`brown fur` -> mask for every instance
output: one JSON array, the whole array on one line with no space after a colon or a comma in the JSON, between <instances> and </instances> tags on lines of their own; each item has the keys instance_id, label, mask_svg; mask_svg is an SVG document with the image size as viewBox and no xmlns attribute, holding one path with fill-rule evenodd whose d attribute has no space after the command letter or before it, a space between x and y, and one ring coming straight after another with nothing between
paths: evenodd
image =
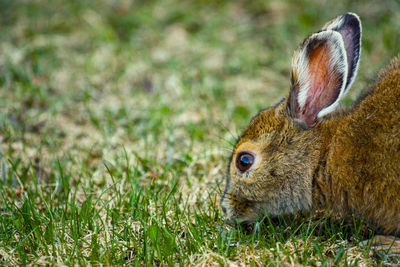
<instances>
[{"instance_id":1,"label":"brown fur","mask_svg":"<svg viewBox=\"0 0 400 267\"><path fill-rule=\"evenodd\" d=\"M390 66L380 74L372 90L347 114L338 115L333 119L321 124L321 143L327 146L326 154L320 157L320 162L326 162L325 170L321 169L314 179L313 198L314 206L328 206L341 214L356 214L378 224L388 233L400 233L400 84L400 62L398 58L393 60Z\"/></svg>"},{"instance_id":2,"label":"brown fur","mask_svg":"<svg viewBox=\"0 0 400 267\"><path fill-rule=\"evenodd\" d=\"M227 185L220 204L228 217L240 221L253 221L264 214L275 215L300 211L308 211L319 208L328 208L334 213L345 216L354 214L380 226L385 233L400 235L400 59L396 57L386 69L381 72L371 89L358 100L354 106L346 110L340 110L318 119L315 126L310 129L306 129L294 119L289 108L291 97L275 106L262 111L254 118L243 132L234 149L227 176ZM246 150L255 156L254 164L248 172L241 173L235 166L235 158L237 154Z\"/></svg>"}]
</instances>

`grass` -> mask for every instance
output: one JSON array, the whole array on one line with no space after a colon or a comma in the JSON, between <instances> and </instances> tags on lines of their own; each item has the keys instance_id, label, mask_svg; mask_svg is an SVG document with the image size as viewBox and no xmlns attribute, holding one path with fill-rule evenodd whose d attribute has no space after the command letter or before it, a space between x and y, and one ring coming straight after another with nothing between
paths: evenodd
<instances>
[{"instance_id":1,"label":"grass","mask_svg":"<svg viewBox=\"0 0 400 267\"><path fill-rule=\"evenodd\" d=\"M254 266L275 265L385 265L398 263L398 258L357 246L358 242L374 235L359 222L335 220L327 216L296 216L288 218L265 219L259 224L243 227L226 223L218 207L218 198L224 186L224 174L229 154L236 137L258 110L274 103L286 95L289 87L290 57L303 38L340 13L351 11L358 13L363 21L363 49L359 75L345 103L350 104L374 78L378 69L386 64L400 49L400 4L396 1L326 1L302 0L241 2L237 1L94 1L27 1L3 1L0 5L0 265L99 265L246 265Z\"/></svg>"}]
</instances>

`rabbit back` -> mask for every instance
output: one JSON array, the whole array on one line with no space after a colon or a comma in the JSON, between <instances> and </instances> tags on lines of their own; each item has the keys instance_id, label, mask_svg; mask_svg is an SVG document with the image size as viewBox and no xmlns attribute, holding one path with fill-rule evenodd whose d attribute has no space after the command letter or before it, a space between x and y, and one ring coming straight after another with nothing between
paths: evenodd
<instances>
[{"instance_id":1,"label":"rabbit back","mask_svg":"<svg viewBox=\"0 0 400 267\"><path fill-rule=\"evenodd\" d=\"M334 128L335 133L328 146L329 148L326 153L326 162L320 162L321 169L315 183L316 190L320 189L323 194L315 194L314 201L320 204L328 204L332 209L337 211L341 214L356 214L364 216L368 220L375 222L379 225L384 225L384 232L400 233L400 61L397 57L392 62L389 67L382 71L371 89L361 97L356 105L348 112L333 118L322 126L330 128L330 134Z\"/></svg>"}]
</instances>

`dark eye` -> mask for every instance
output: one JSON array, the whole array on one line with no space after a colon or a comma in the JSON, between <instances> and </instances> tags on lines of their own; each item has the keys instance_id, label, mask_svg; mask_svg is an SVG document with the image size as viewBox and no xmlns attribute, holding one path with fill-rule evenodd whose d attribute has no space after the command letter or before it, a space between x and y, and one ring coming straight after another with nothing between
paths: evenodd
<instances>
[{"instance_id":1,"label":"dark eye","mask_svg":"<svg viewBox=\"0 0 400 267\"><path fill-rule=\"evenodd\" d=\"M247 152L242 152L238 154L236 158L236 165L238 169L242 172L243 172L249 169L252 165L254 161L254 156L251 154Z\"/></svg>"}]
</instances>

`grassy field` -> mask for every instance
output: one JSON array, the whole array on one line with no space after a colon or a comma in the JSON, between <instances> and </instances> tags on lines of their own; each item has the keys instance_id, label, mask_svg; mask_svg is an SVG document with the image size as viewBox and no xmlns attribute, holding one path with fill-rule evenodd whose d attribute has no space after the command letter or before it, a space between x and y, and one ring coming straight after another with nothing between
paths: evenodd
<instances>
[{"instance_id":1,"label":"grassy field","mask_svg":"<svg viewBox=\"0 0 400 267\"><path fill-rule=\"evenodd\" d=\"M298 216L268 220L247 228L226 223L219 209L218 198L224 186L224 174L232 146L237 136L257 111L276 102L287 94L289 87L290 60L293 52L306 35L319 29L325 22L346 11L358 12L363 22L363 48L359 74L344 104L350 104L374 78L378 70L400 51L400 3L395 0L369 1L319 1L315 0L259 1L146 1L110 0L87 1L75 0L0 0L0 265L52 264L63 265L192 265L239 265L243 266L288 265L383 265L399 263L397 256L358 247L357 243L374 234L357 221L337 221L327 217Z\"/></svg>"}]
</instances>

